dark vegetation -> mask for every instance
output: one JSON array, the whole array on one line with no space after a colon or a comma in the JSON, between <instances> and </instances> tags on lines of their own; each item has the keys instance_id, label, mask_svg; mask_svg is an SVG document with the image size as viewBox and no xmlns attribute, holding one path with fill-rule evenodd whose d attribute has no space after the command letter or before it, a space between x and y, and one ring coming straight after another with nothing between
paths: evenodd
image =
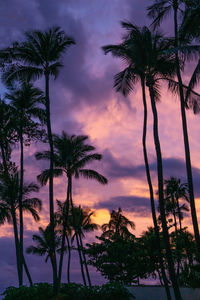
<instances>
[{"instance_id":1,"label":"dark vegetation","mask_svg":"<svg viewBox=\"0 0 200 300\"><path fill-rule=\"evenodd\" d=\"M0 51L2 81L8 90L0 104L0 224L7 222L12 224L15 244L16 262L19 288L8 288L4 294L6 300L13 299L77 299L128 299L129 295L124 285L140 285L140 280L150 277L160 280L160 284L166 288L167 300L171 299L169 286L173 287L176 300L181 300L180 286L199 287L200 277L200 240L194 194L186 110L192 108L195 114L200 112L200 95L194 90L200 78L199 42L200 24L199 12L200 8L199 0L155 0L148 8L148 15L152 20L151 26L141 28L127 22L121 22L125 33L120 44L103 46L103 51L123 60L126 67L114 77L114 88L126 96L133 90L136 84L140 84L142 92L141 102L144 109L143 132L142 142L146 174L153 221L153 227L148 228L139 238L134 235L135 224L126 217L120 208L111 212L109 223L100 227L92 221L93 210L75 206L73 200L73 181L81 177L97 181L103 185L107 184L108 179L88 165L92 162L99 161L103 158L88 141L88 137L83 135L69 135L65 132L58 134L52 133L51 110L51 77L56 79L63 64L61 59L69 47L75 47L75 40L56 26L45 31L31 31L26 33L23 42L14 42L11 46ZM157 104L162 98L161 86L164 82L168 84L169 91L178 95L182 122L187 179L187 183L183 183L177 178L163 179L162 150L159 138ZM40 219L40 211L42 207L42 200L31 194L39 191L40 187L35 182L27 182L24 170L24 149L37 141L46 144L47 151L35 153L36 160L46 160L49 166L38 175L37 179L41 186L48 184L49 190L49 225L45 228L40 227L38 234L33 234L33 244L24 250L24 214L29 213L37 223ZM33 284L26 260L26 253L44 256L46 262L51 261L53 284ZM147 102L149 98L153 116L153 138L157 163L157 173L158 187L153 187L147 151L146 135L147 131ZM75 250L78 254L83 282L83 286L70 283L71 258ZM58 200L55 209L54 189L54 177L62 177L66 185L66 198L64 202ZM113 283L97 287L92 287L88 264L92 265L107 279ZM169 16L173 16L174 31L172 37L165 37L158 29L164 18ZM96 242L84 245L85 233L98 229L102 231ZM185 67L192 60L196 65L189 82L185 83L182 75ZM194 233L189 232L183 224L185 214L190 214ZM12 150L19 144L19 167L12 159ZM64 259L67 259L67 284L61 284L65 280L62 276ZM44 77L45 83L43 91L34 86L35 81ZM28 278L31 287L23 286L24 276ZM158 199L159 206L157 211L154 198Z\"/></svg>"}]
</instances>

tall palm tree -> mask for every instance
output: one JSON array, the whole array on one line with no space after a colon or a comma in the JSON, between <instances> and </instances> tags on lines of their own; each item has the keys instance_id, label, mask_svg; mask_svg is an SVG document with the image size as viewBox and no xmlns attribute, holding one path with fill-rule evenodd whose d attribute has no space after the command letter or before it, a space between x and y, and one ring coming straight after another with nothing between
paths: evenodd
<instances>
[{"instance_id":1,"label":"tall palm tree","mask_svg":"<svg viewBox=\"0 0 200 300\"><path fill-rule=\"evenodd\" d=\"M14 233L16 254L17 266L19 285L21 285L20 276L20 271L19 248L18 227L17 222L18 224L19 208L19 197L20 187L19 174L14 166L13 168L9 170L9 177L4 174L1 174L0 179L0 224L4 224L6 221L12 224ZM23 213L30 213L35 221L39 221L40 217L39 217L38 213L41 209L42 204L40 199L35 197L30 198L29 195L33 192L38 192L39 188L35 183L31 183L23 185L22 209ZM31 284L32 282L30 275L23 256L22 259L27 275Z\"/></svg>"},{"instance_id":2,"label":"tall palm tree","mask_svg":"<svg viewBox=\"0 0 200 300\"><path fill-rule=\"evenodd\" d=\"M92 211L89 209L84 209L79 205L78 207L74 207L74 217L76 225L75 226L76 230L72 239L72 242L76 234L76 231L77 231L78 238L80 243L82 259L84 264L88 280L89 284L90 287L91 285L91 281L88 268L87 261L84 250L83 241L84 236L85 238L84 232L91 232L98 229L98 225L96 223L92 222L92 219L91 218L94 213L94 211Z\"/></svg>"},{"instance_id":3,"label":"tall palm tree","mask_svg":"<svg viewBox=\"0 0 200 300\"><path fill-rule=\"evenodd\" d=\"M54 212L53 189L53 144L51 124L50 109L49 84L50 76L57 77L62 66L63 66L61 58L63 54L70 45L75 44L74 39L66 35L65 32L58 27L48 29L47 31L30 31L25 34L26 40L20 44L15 43L13 47L5 49L1 51L1 56L8 57L17 63L7 65L2 80L8 84L9 84L15 80L33 80L40 78L43 76L45 77L45 101L47 124L47 130L50 153L50 162L49 193L50 224L51 238L51 245L52 251L55 251L54 238ZM53 272L54 292L56 295L58 289L57 280L57 268L56 255L54 255L53 264L52 263Z\"/></svg>"},{"instance_id":4,"label":"tall palm tree","mask_svg":"<svg viewBox=\"0 0 200 300\"><path fill-rule=\"evenodd\" d=\"M160 191L159 200L162 204L162 220L166 246L168 255L169 265L172 273L171 275L171 279L174 284L175 289L177 289L176 283L176 279L174 278L173 263L171 255L169 240L165 216L163 197L163 185L162 162L159 139L158 133L157 112L155 102L160 99L159 88L159 82L160 78L165 78L169 80L172 76L174 71L174 60L172 59L172 55L166 55L165 52L171 45L171 41L167 39L163 39L161 35L157 33L153 36L147 27L139 28L129 23L122 22L122 26L127 30L127 34L124 37L122 43L118 45L112 45L104 46L103 49L105 53L111 52L113 55L122 59L126 62L127 66L124 70L115 76L115 86L118 90L122 90L125 94L132 90L138 79L140 79L142 89L144 112L143 135L143 152L144 156L147 179L149 187L152 214L159 250L160 263L168 299L171 299L168 283L163 265L159 237L159 231L157 223L153 191L148 160L146 145L147 112L146 96L145 91L145 86L147 86L149 90L153 115L154 115L154 139L157 156L158 175L159 191Z\"/></svg>"},{"instance_id":5,"label":"tall palm tree","mask_svg":"<svg viewBox=\"0 0 200 300\"><path fill-rule=\"evenodd\" d=\"M192 171L191 163L189 142L187 125L186 114L185 110L188 105L188 96L191 90L191 89L198 80L197 72L198 74L200 69L198 65L196 70L194 71L195 76L192 76L189 84L189 88L185 98L184 93L184 87L181 72L181 67L179 51L175 51L175 60L176 70L178 82L178 87L180 99L181 112L183 133L184 141L185 155L187 175L189 192L191 213L194 231L197 249L200 254L200 239L199 230L196 212L193 184ZM163 19L168 16L170 11L173 11L174 29L174 45L175 49L179 49L179 46L182 46L179 34L178 13L181 8L182 3L185 2L186 7L191 4L187 4L191 1L173 0L155 0L153 5L148 7L149 12L148 15L155 20L153 22L154 27L159 26ZM195 47L188 47L184 48L184 49L188 57L193 53L192 50ZM197 101L192 102L192 106L196 109ZM192 1L193 3L197 1ZM199 48L196 50L199 51Z\"/></svg>"},{"instance_id":6,"label":"tall palm tree","mask_svg":"<svg viewBox=\"0 0 200 300\"><path fill-rule=\"evenodd\" d=\"M51 242L51 234L50 227L49 225L44 229L41 227L39 227L39 233L41 234L35 234L32 236L32 240L36 243L36 246L32 245L28 247L27 246L26 252L29 254L33 254L37 255L42 256L46 255L45 261L47 264L49 257L52 265L53 265L54 258L53 257L55 253L53 251L52 253ZM55 232L55 250L57 250L58 252L60 245L60 237L58 236L56 230Z\"/></svg>"},{"instance_id":7,"label":"tall palm tree","mask_svg":"<svg viewBox=\"0 0 200 300\"><path fill-rule=\"evenodd\" d=\"M100 184L106 184L107 180L105 177L94 170L85 168L86 165L91 162L102 159L102 155L96 153L92 153L95 149L95 147L85 143L89 136L76 136L74 135L70 136L63 132L61 136L55 135L54 138L54 165L53 176L60 176L64 174L67 176L67 188L66 211L66 225L69 209L70 207L72 211L73 225L76 235L76 241L78 249L82 275L84 284L86 284L80 248L74 213L72 195L72 179L73 177L77 179L80 177L97 180ZM50 177L50 169L46 169L38 176L38 180L44 185L46 184ZM36 158L41 159L50 160L50 152L48 151L36 153ZM62 267L63 253L64 253L63 244L62 247L60 260L60 264ZM65 227L63 230L63 236L65 233Z\"/></svg>"},{"instance_id":8,"label":"tall palm tree","mask_svg":"<svg viewBox=\"0 0 200 300\"><path fill-rule=\"evenodd\" d=\"M40 127L40 124L36 122L33 118L37 118L43 123L45 120L45 110L41 106L41 104L44 104L44 97L42 92L38 88L34 88L32 84L24 82L21 86L14 88L8 93L4 96L10 101L10 105L15 118L15 129L18 136L19 141L20 145L20 181L19 202L20 224L20 247L19 252L21 273L20 271L21 278L20 279L22 286L23 282L23 222L22 199L24 178L24 144L26 145L30 143L31 140L36 139L41 139L43 135L43 132Z\"/></svg>"}]
</instances>

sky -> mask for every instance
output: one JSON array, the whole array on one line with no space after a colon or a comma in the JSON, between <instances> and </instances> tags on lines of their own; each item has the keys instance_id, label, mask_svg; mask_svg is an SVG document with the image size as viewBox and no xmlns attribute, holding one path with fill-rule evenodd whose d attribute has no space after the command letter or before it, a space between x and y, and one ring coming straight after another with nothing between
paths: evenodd
<instances>
[{"instance_id":1,"label":"sky","mask_svg":"<svg viewBox=\"0 0 200 300\"><path fill-rule=\"evenodd\" d=\"M139 236L147 227L152 225L148 187L146 180L141 140L142 135L143 112L140 85L136 86L133 92L126 99L113 89L113 76L123 68L123 63L109 55L105 56L101 48L103 45L120 43L123 31L119 22L126 20L140 26L149 25L150 21L146 16L146 7L153 1L143 0L37 0L3 0L0 4L0 34L1 48L8 46L14 41L23 39L25 31L33 29L46 29L52 26L59 26L69 35L75 39L76 45L71 46L63 57L64 67L56 81L50 80L50 94L53 132L60 134L63 130L70 134L81 134L88 135L89 141L104 158L91 166L108 178L108 186L102 186L95 182L82 179L74 181L73 197L75 204L90 208L95 210L94 221L101 225L109 220L109 211L121 207L126 215L136 223L135 235ZM161 102L157 104L159 119L159 129L163 158L164 178L175 176L181 178L182 182L186 182L185 164L179 100L166 89L163 84ZM9 285L17 285L17 278L15 254L12 226L6 224L0 227L0 291ZM187 115L197 210L199 219L200 203L200 168L199 155L200 151L199 134L199 117L188 111ZM37 232L37 227L48 225L48 187L43 187L38 195L43 201L40 223L35 223L27 214L25 218L25 247L31 244L32 234ZM34 144L25 148L25 182L36 181L36 177L44 166L43 162L35 160L34 154L40 148L45 149L46 145ZM43 258L27 255L27 260L34 282L51 281L51 268L48 262L46 265ZM152 132L152 114L148 104L148 129L147 140L149 161L155 191L157 190L156 169L156 160ZM65 200L66 194L66 178L55 179L55 190L54 199ZM73 260L72 280L81 282L80 271L76 254ZM93 283L100 283L104 280L95 270L91 269ZM168 19L163 26L163 32L168 35L172 29L172 22ZM185 83L189 80L194 64L187 66L184 76ZM92 242L99 231L87 237L87 241ZM191 230L191 219L186 217L184 222ZM45 81L41 80L35 84L43 89ZM19 162L19 154L15 149L14 156L15 160ZM2 96L5 92L4 86L0 83L0 92ZM67 273L64 271L64 281Z\"/></svg>"}]
</instances>

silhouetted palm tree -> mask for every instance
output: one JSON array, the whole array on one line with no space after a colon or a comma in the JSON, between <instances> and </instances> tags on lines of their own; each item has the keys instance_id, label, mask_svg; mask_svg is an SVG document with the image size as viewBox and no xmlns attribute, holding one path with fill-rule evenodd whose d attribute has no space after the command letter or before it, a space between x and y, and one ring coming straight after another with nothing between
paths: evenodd
<instances>
[{"instance_id":1,"label":"silhouetted palm tree","mask_svg":"<svg viewBox=\"0 0 200 300\"><path fill-rule=\"evenodd\" d=\"M40 124L36 122L33 118L37 118L42 122L44 122L46 118L44 109L41 106L45 100L42 92L38 88L34 88L31 83L23 83L22 85L16 88L13 88L10 92L5 95L6 99L10 100L10 105L12 109L12 114L14 114L15 120L15 130L18 136L20 144L20 181L19 202L20 224L20 260L21 276L20 280L22 286L23 282L23 224L22 201L23 188L24 176L24 144L26 145L30 143L30 141L42 138L43 132L40 127Z\"/></svg>"},{"instance_id":2,"label":"silhouetted palm tree","mask_svg":"<svg viewBox=\"0 0 200 300\"><path fill-rule=\"evenodd\" d=\"M73 226L75 230L76 236L76 240L79 253L81 268L84 284L86 284L83 267L83 264L81 256L80 247L73 210L72 191L72 179L73 177L77 179L80 177L97 180L101 184L107 184L107 179L103 176L97 172L92 169L86 169L85 166L89 163L98 160L102 160L102 155L96 153L92 153L96 148L84 142L89 138L86 136L74 136L76 135L69 136L63 131L61 136L55 135L54 138L54 168L53 173L56 177L60 176L64 174L67 176L67 186L66 219L68 216L69 207L71 206L73 221ZM50 169L46 169L38 176L38 180L44 185L45 185L50 177ZM41 159L50 160L50 152L48 151L36 153L36 158ZM62 248L61 253L61 263L62 265L63 254L64 252ZM65 230L63 230L63 235L65 234ZM67 225L67 219L66 222Z\"/></svg>"},{"instance_id":3,"label":"silhouetted palm tree","mask_svg":"<svg viewBox=\"0 0 200 300\"><path fill-rule=\"evenodd\" d=\"M184 87L181 74L181 65L179 53L180 47L183 46L181 51L185 52L187 57L192 55L194 50L199 52L199 47L195 48L194 46L186 47L183 45L179 35L178 14L179 11L183 2L183 1L179 0L163 0L156 0L154 4L148 7L149 12L148 15L155 20L153 22L154 27L159 26L163 19L168 16L170 11L173 11L174 29L174 46L177 51L175 51L175 56L176 60L175 62L178 81L178 89L180 98L182 122L184 142L187 174L190 202L191 212L193 225L198 252L200 253L200 238L197 218L195 204L193 184L192 171L190 153L189 141L188 136L187 123L185 110L188 106L189 98L189 94L191 94L191 90L194 86L198 79L197 73L199 73L200 65L197 68L192 76L189 84L189 88L187 91L186 96L184 96ZM190 103L195 110L199 110L196 99ZM189 1L184 1L187 8ZM196 4L196 1L192 2Z\"/></svg>"},{"instance_id":4,"label":"silhouetted palm tree","mask_svg":"<svg viewBox=\"0 0 200 300\"><path fill-rule=\"evenodd\" d=\"M55 252L53 251L52 253L51 242L51 232L49 224L44 230L42 227L39 227L39 233L41 234L35 234L32 236L32 240L36 243L36 246L32 245L28 247L27 246L26 252L29 254L33 254L37 255L42 256L46 255L45 262L47 262L50 257L50 259L52 266L54 262L54 258ZM59 250L61 243L60 237L56 234L57 232L55 231L55 250Z\"/></svg>"},{"instance_id":5,"label":"silhouetted palm tree","mask_svg":"<svg viewBox=\"0 0 200 300\"><path fill-rule=\"evenodd\" d=\"M181 183L180 179L171 176L169 179L164 181L165 187L164 193L165 195L165 199L167 200L165 204L167 206L169 206L165 208L172 212L174 219L174 223L176 231L177 231L177 225L176 216L178 216L179 221L180 231L182 228L182 224L181 222L183 218L183 212L188 210L186 203L180 204L180 200L184 200L188 202L189 202L188 188L188 184L186 183Z\"/></svg>"},{"instance_id":6,"label":"silhouetted palm tree","mask_svg":"<svg viewBox=\"0 0 200 300\"><path fill-rule=\"evenodd\" d=\"M0 180L0 224L4 224L6 221L12 224L13 226L15 242L16 253L17 267L18 273L19 285L21 285L20 274L21 268L20 270L19 249L18 227L17 225L19 213L19 199L20 185L19 174L14 166L9 172L9 177L1 173ZM31 183L23 185L22 206L22 212L31 214L35 221L39 221L40 217L39 217L38 213L41 209L42 204L40 199L35 197L29 199L29 195L33 192L39 192L39 187L35 183ZM23 265L24 263L25 270L29 279L30 283L32 283L29 272L27 267L23 255L22 260Z\"/></svg>"},{"instance_id":7,"label":"silhouetted palm tree","mask_svg":"<svg viewBox=\"0 0 200 300\"><path fill-rule=\"evenodd\" d=\"M30 31L25 34L26 41L21 43L22 44L15 43L13 47L3 50L1 55L9 56L17 64L12 64L7 66L3 75L3 81L9 84L15 80L24 80L24 77L27 81L38 79L44 75L45 79L45 100L47 124L47 129L50 152L50 167L49 190L50 223L51 239L51 243L52 251L54 251L54 213L53 190L53 144L51 124L50 109L49 86L49 80L50 76L57 77L60 69L63 65L61 59L62 55L70 45L75 44L73 39L65 34L58 26L45 31ZM54 293L56 294L58 289L57 282L57 268L56 255L52 258L55 259L52 264L53 270Z\"/></svg>"},{"instance_id":8,"label":"silhouetted palm tree","mask_svg":"<svg viewBox=\"0 0 200 300\"><path fill-rule=\"evenodd\" d=\"M120 89L125 86L125 91L130 91L135 83L136 83L139 75L141 80L143 95L144 114L143 137L143 148L147 178L149 186L153 219L158 241L158 248L159 246L159 233L157 225L155 208L153 195L153 191L150 174L146 146L146 120L147 116L145 90L145 85L148 87L151 101L152 110L154 118L154 140L157 157L159 196L159 201L162 207L162 222L164 237L171 280L178 296L180 293L176 281L171 252L170 248L169 239L165 215L163 193L163 182L162 159L158 131L158 125L157 112L155 102L160 100L159 81L162 78L166 78L169 80L175 72L173 55L165 53L172 45L172 42L168 39L164 39L161 34L158 33L152 34L147 27L139 28L130 23L124 23L123 21L122 25L127 31L126 37L124 35L123 42L119 45L112 45L104 46L103 49L106 53L110 52L115 56L123 59L128 66L120 73L115 76L115 86ZM162 259L160 254L160 261L168 299L171 299L170 292L168 288L167 280L162 265Z\"/></svg>"},{"instance_id":9,"label":"silhouetted palm tree","mask_svg":"<svg viewBox=\"0 0 200 300\"><path fill-rule=\"evenodd\" d=\"M113 210L112 211L110 214L110 218L109 222L102 225L101 227L103 231L102 237L108 237L110 238L115 236L120 236L124 239L134 237L134 235L130 232L128 227L130 227L132 230L135 229L135 225L134 222L129 220L128 218L123 215L122 211L123 210L119 207L117 211Z\"/></svg>"}]
</instances>

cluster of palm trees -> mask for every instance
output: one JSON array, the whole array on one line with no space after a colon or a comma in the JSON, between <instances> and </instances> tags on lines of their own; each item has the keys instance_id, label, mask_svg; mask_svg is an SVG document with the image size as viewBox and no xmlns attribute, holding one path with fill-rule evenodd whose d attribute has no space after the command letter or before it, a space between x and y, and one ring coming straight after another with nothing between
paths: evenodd
<instances>
[{"instance_id":1,"label":"cluster of palm trees","mask_svg":"<svg viewBox=\"0 0 200 300\"><path fill-rule=\"evenodd\" d=\"M199 1L159 0L155 0L153 4L148 7L148 16L153 19L152 26L152 30L146 27L140 28L130 23L122 22L122 27L126 30L126 34L123 38L121 44L115 45L108 45L103 47L105 54L110 52L113 56L121 58L127 64L126 68L115 76L114 87L125 95L129 94L133 89L136 83L140 81L142 90L144 113L143 138L143 148L147 179L149 187L150 196L154 226L157 236L158 246L160 249L160 244L155 210L154 195L149 166L146 144L147 116L146 89L148 88L153 116L153 133L157 162L158 190L158 196L161 220L166 251L169 273L176 299L182 299L175 272L174 264L170 244L165 212L163 182L163 176L162 155L158 130L158 118L156 104L161 98L160 87L162 81L168 82L169 89L178 94L180 101L183 133L188 186L189 190L189 200L197 250L200 254L200 238L195 205L193 183L186 115L186 108L193 108L195 113L199 111L199 94L193 90L199 79L199 59L188 85L184 85L182 76L185 64L189 60L198 57L199 53L200 47L194 43L199 37L199 21L198 17L199 7ZM166 38L156 30L165 18L169 16L170 12L173 12L174 34L172 38ZM169 287L162 267L162 272L168 299L171 299ZM162 259L160 254L160 264L162 265ZM178 25L178 20L182 21Z\"/></svg>"},{"instance_id":2,"label":"cluster of palm trees","mask_svg":"<svg viewBox=\"0 0 200 300\"><path fill-rule=\"evenodd\" d=\"M93 152L96 148L87 143L88 136L71 136L64 132L60 135L53 135L51 127L50 99L49 94L49 82L50 76L57 77L62 64L62 55L69 46L75 43L73 39L65 34L60 28L56 27L43 32L39 31L32 31L25 34L25 41L21 43L15 43L11 46L1 51L2 80L6 85L9 91L0 103L1 123L0 143L2 160L1 169L1 225L6 220L13 223L16 249L16 254L19 285L23 285L23 269L28 270L24 257L23 240L24 233L23 214L27 211L31 213L37 222L39 218L39 212L41 208L41 200L34 198L24 198L27 193L39 191L39 187L32 183L27 188L24 182L24 147L36 140L42 141L49 144L49 150L36 153L36 159L49 161L49 168L42 171L37 180L43 185L49 184L49 208L50 222L48 228L44 230L40 229L49 240L49 250L53 272L54 293L57 293L61 278L63 258L66 241L66 232L68 228L69 216L71 211L74 234L78 250L84 282L86 284L83 266L85 266L89 284L91 284L85 256L81 250L82 244L81 233L77 224L77 217L72 198L72 179L82 177L89 179L94 179L103 184L107 184L107 179L96 171L85 166L93 161L102 159L102 155ZM59 212L55 214L53 192L53 178L66 174L66 199L64 203L59 202L60 214L62 209L62 223L59 224L62 240L60 252L60 258L59 269L57 265L56 248L58 244L58 240L55 234ZM11 159L12 149L17 142L20 146L20 172ZM42 77L45 76L45 92L33 86L33 81Z\"/></svg>"},{"instance_id":3,"label":"cluster of palm trees","mask_svg":"<svg viewBox=\"0 0 200 300\"><path fill-rule=\"evenodd\" d=\"M10 46L0 51L2 80L8 89L4 99L0 103L0 148L1 152L0 193L1 225L6 220L13 223L16 249L16 254L19 285L23 285L23 268L30 278L24 255L23 242L24 231L23 216L24 212L30 212L36 221L39 220L39 212L41 208L41 200L37 198L25 198L29 193L38 191L39 187L33 183L26 185L24 181L24 147L37 140L48 143L49 150L36 153L36 159L48 161L49 167L41 172L37 179L43 185L49 184L49 226L45 229L40 228L41 236L33 235L34 240L41 244L41 248L37 251L37 247L33 246L29 248L29 252L46 254L52 262L54 293L57 293L61 281L64 253L68 248L68 261L70 266L70 246L67 233L73 232L73 239L76 241L84 284L91 283L85 254L83 250L82 233L76 220L84 219L85 212L80 208L74 207L72 196L72 187L73 179L77 179L82 176L87 179L94 179L103 184L107 184L107 178L92 169L85 168L88 163L101 160L103 156L94 152L95 148L87 143L88 136L70 136L64 132L60 135L52 134L50 95L50 77L56 79L63 64L62 59L64 53L70 46L75 44L74 39L66 34L58 26L45 31L30 31L26 33L24 41L19 43L15 42ZM110 52L113 56L121 58L126 64L125 68L115 76L114 87L126 96L134 89L135 85L139 82L141 86L144 111L143 136L142 140L145 165L154 227L158 250L160 268L168 299L171 299L169 284L164 263L159 227L155 205L155 194L152 182L146 142L147 126L147 99L146 90L148 90L153 117L153 134L157 163L158 196L160 217L168 270L173 288L176 300L182 299L180 291L170 242L168 212L173 211L176 236L178 236L177 215L181 232L182 228L181 222L182 212L187 206L180 206L179 199L171 187L173 178L168 182L164 182L163 175L162 154L158 129L157 103L161 98L160 88L162 82L167 82L170 90L179 96L180 101L187 175L188 194L187 199L190 207L197 252L197 259L200 252L200 239L195 204L191 163L189 141L187 129L186 109L192 108L195 113L199 112L199 102L200 96L194 89L199 80L200 64L199 58L188 85L184 83L183 73L185 65L188 60L198 58L200 47L195 44L199 37L199 0L155 0L153 4L148 7L148 16L153 19L150 29L146 27L140 28L128 22L122 22L122 26L126 32L121 43L117 45L108 45L103 47L105 54ZM58 212L54 208L54 177L59 177L66 174L66 202L58 202ZM173 37L164 37L157 29L170 12L173 12L174 32ZM12 149L17 142L20 147L20 160L19 173L16 165L12 160ZM43 77L45 81L44 92L34 86L33 82ZM59 266L57 260L56 251L59 246L60 257ZM186 190L186 186L179 186L182 192ZM177 254L180 249L177 244ZM56 235L59 230L59 239Z\"/></svg>"}]
</instances>

